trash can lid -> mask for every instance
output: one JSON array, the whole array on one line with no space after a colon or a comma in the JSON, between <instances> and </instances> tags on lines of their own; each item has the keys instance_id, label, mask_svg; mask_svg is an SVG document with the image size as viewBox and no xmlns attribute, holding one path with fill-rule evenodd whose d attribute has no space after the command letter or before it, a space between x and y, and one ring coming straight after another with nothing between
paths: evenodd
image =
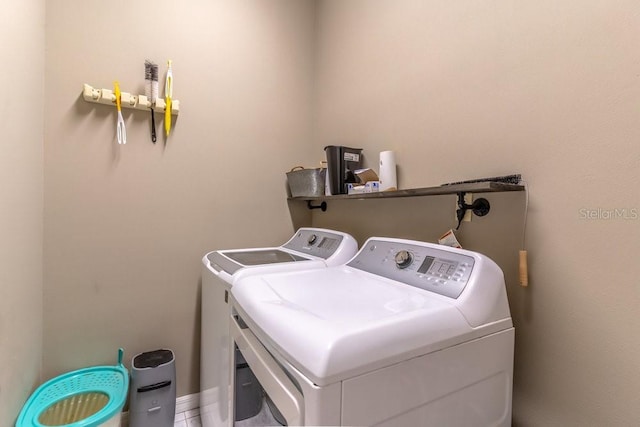
<instances>
[{"instance_id":1,"label":"trash can lid","mask_svg":"<svg viewBox=\"0 0 640 427\"><path fill-rule=\"evenodd\" d=\"M174 360L174 356L172 350L162 349L141 353L134 357L132 364L134 368L155 368L159 366L170 362Z\"/></svg>"}]
</instances>

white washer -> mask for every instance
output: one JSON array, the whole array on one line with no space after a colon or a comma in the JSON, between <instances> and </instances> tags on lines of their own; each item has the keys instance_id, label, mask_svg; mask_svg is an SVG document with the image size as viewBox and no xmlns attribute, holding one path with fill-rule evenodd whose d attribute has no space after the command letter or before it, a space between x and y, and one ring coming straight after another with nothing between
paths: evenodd
<instances>
[{"instance_id":1,"label":"white washer","mask_svg":"<svg viewBox=\"0 0 640 427\"><path fill-rule=\"evenodd\" d=\"M284 245L275 247L212 251L203 257L201 308L201 363L200 386L200 409L202 424L206 427L228 426L232 420L230 416L230 378L231 374L229 356L230 352L228 292L236 281L243 277L286 271L317 269L345 263L357 252L357 243L353 237L348 234L337 231L315 228L300 228Z\"/></svg>"},{"instance_id":2,"label":"white washer","mask_svg":"<svg viewBox=\"0 0 640 427\"><path fill-rule=\"evenodd\" d=\"M232 338L258 379L289 425L446 426L510 426L511 420L514 333L502 271L492 260L478 253L415 241L386 238L370 238L351 261L344 265L315 271L281 273L262 277L251 277L237 281L232 290Z\"/></svg>"}]
</instances>

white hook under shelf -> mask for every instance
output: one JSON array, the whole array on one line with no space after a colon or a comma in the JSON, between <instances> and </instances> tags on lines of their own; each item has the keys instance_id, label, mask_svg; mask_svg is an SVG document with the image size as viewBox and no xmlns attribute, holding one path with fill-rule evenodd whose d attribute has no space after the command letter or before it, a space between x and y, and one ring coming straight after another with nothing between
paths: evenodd
<instances>
[{"instance_id":1,"label":"white hook under shelf","mask_svg":"<svg viewBox=\"0 0 640 427\"><path fill-rule=\"evenodd\" d=\"M115 106L116 102L116 97L112 90L103 88L99 89L95 88L88 84L84 84L83 89L83 97L85 101L95 103ZM126 108L142 110L149 110L151 107L151 101L144 95L136 95L126 92L121 92L121 104L122 108ZM164 99L158 98L155 103L153 111L159 114L164 114L166 104ZM180 107L179 100L172 99L171 115L178 115Z\"/></svg>"}]
</instances>

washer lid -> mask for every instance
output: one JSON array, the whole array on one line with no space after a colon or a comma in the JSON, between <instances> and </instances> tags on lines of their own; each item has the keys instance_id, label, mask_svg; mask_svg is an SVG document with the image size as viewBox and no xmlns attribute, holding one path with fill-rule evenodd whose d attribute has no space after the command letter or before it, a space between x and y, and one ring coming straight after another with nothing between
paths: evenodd
<instances>
[{"instance_id":1,"label":"washer lid","mask_svg":"<svg viewBox=\"0 0 640 427\"><path fill-rule=\"evenodd\" d=\"M315 384L324 385L415 356L446 347L470 338L474 332L459 311L446 298L347 266L340 266L320 270L283 273L273 275L248 277L237 282L232 289L236 309L263 342L274 347Z\"/></svg>"},{"instance_id":2,"label":"washer lid","mask_svg":"<svg viewBox=\"0 0 640 427\"><path fill-rule=\"evenodd\" d=\"M300 228L286 243L279 247L272 247L252 248L214 251L205 255L203 263L217 272L223 271L231 276L247 268L256 268L287 264L296 264L300 261L314 260L319 266L343 264L350 260L356 253L358 249L356 240L347 233L319 228ZM311 268L311 263L305 263L305 268Z\"/></svg>"},{"instance_id":3,"label":"washer lid","mask_svg":"<svg viewBox=\"0 0 640 427\"><path fill-rule=\"evenodd\" d=\"M310 259L299 256L277 249L263 249L265 250L241 251L224 251L223 254L235 261L246 266L250 266L281 263L286 262L306 261Z\"/></svg>"}]
</instances>

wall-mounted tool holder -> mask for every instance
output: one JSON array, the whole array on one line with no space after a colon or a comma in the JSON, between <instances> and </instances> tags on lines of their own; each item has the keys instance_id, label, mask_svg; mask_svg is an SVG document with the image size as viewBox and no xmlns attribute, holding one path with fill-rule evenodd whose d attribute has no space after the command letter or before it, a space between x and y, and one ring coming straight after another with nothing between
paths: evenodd
<instances>
[{"instance_id":1,"label":"wall-mounted tool holder","mask_svg":"<svg viewBox=\"0 0 640 427\"><path fill-rule=\"evenodd\" d=\"M87 84L83 84L83 97L85 101L95 103L115 106L116 102L116 98L115 94L112 90L103 88L101 89L95 88ZM121 107L125 108L143 110L148 111L152 106L150 100L144 95L137 95L126 92L121 92ZM155 103L154 108L154 112L164 115L165 109L165 100L158 98ZM173 99L171 106L171 115L178 115L180 108L180 101Z\"/></svg>"}]
</instances>

